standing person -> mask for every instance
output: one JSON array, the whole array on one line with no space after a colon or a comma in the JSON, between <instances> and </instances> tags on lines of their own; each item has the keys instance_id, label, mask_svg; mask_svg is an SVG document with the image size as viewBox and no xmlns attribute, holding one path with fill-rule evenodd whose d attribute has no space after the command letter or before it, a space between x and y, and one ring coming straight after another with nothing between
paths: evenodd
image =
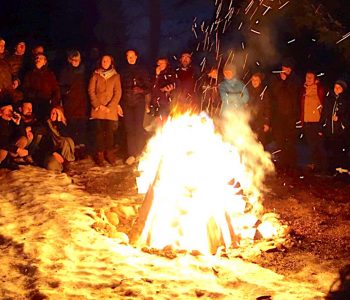
<instances>
[{"instance_id":1,"label":"standing person","mask_svg":"<svg viewBox=\"0 0 350 300\"><path fill-rule=\"evenodd\" d=\"M279 166L285 171L294 170L297 166L296 141L297 135L296 124L300 119L300 105L301 85L298 79L294 73L294 63L292 59L285 59L282 64L282 70L276 77L272 79L271 85L272 91L272 128L273 138L280 153L279 162Z\"/></svg>"},{"instance_id":2,"label":"standing person","mask_svg":"<svg viewBox=\"0 0 350 300\"><path fill-rule=\"evenodd\" d=\"M237 75L236 68L233 64L226 64L223 69L224 80L220 83L219 87L220 95L222 103L222 114L224 115L228 112L242 109L248 101L249 97L248 91L245 87L244 83L241 80L237 79Z\"/></svg>"},{"instance_id":3,"label":"standing person","mask_svg":"<svg viewBox=\"0 0 350 300\"><path fill-rule=\"evenodd\" d=\"M88 105L89 103L87 89L87 78L85 70L85 66L81 63L81 56L79 51L73 50L68 53L68 63L62 70L59 78L59 82L62 98L62 103L67 121L67 129L69 136L73 138L78 151L79 155L83 156L83 152L87 143L86 139L86 135L88 116Z\"/></svg>"},{"instance_id":4,"label":"standing person","mask_svg":"<svg viewBox=\"0 0 350 300\"><path fill-rule=\"evenodd\" d=\"M182 104L189 107L195 107L198 105L198 101L196 93L195 88L197 77L195 73L194 69L192 65L192 55L188 52L183 52L180 57L179 61L180 63L179 67L175 71L176 77L175 98L177 103Z\"/></svg>"},{"instance_id":5,"label":"standing person","mask_svg":"<svg viewBox=\"0 0 350 300\"><path fill-rule=\"evenodd\" d=\"M14 78L22 80L23 78L23 74L25 71L26 63L25 58L26 48L26 44L24 41L20 41L16 44L14 53L7 58L7 60L11 67Z\"/></svg>"},{"instance_id":6,"label":"standing person","mask_svg":"<svg viewBox=\"0 0 350 300\"><path fill-rule=\"evenodd\" d=\"M113 149L113 144L115 123L118 119L118 116L123 116L123 112L119 103L122 91L121 87L120 76L115 69L113 57L109 55L103 55L101 59L99 68L95 70L90 80L88 90L90 98L91 108L91 117L94 129L95 129L95 153L94 158L96 163L100 166L102 166L105 158L111 165L115 165L116 159Z\"/></svg>"},{"instance_id":7,"label":"standing person","mask_svg":"<svg viewBox=\"0 0 350 300\"><path fill-rule=\"evenodd\" d=\"M33 70L26 73L23 83L23 88L26 98L32 102L33 106L34 113L40 121L45 121L49 115L51 107L56 106L60 104L60 91L59 86L54 73L48 68L47 59L45 54L41 53L36 56L35 62L35 66Z\"/></svg>"},{"instance_id":8,"label":"standing person","mask_svg":"<svg viewBox=\"0 0 350 300\"><path fill-rule=\"evenodd\" d=\"M269 93L267 86L263 86L262 81L263 83L264 75L261 73L254 73L252 76L247 88L248 88L249 98L247 105L250 113L250 123L252 130L256 133L259 140L265 147L267 143L267 135L270 129L271 125L271 101Z\"/></svg>"},{"instance_id":9,"label":"standing person","mask_svg":"<svg viewBox=\"0 0 350 300\"><path fill-rule=\"evenodd\" d=\"M167 118L170 112L170 105L172 101L171 94L175 87L176 78L175 74L171 68L169 62L167 58L159 58L157 61L157 65L155 69L155 76L153 80L153 85L151 95L151 107L153 110L153 114L158 117L163 121ZM151 109L146 106L146 110L148 111Z\"/></svg>"},{"instance_id":10,"label":"standing person","mask_svg":"<svg viewBox=\"0 0 350 300\"><path fill-rule=\"evenodd\" d=\"M200 85L202 94L201 101L201 110L207 112L209 116L214 117L220 114L221 107L221 103L219 91L218 80L218 71L216 68L212 68L207 74L202 74L202 79Z\"/></svg>"},{"instance_id":11,"label":"standing person","mask_svg":"<svg viewBox=\"0 0 350 300\"><path fill-rule=\"evenodd\" d=\"M324 171L326 158L323 147L323 139L321 135L319 135L321 114L325 95L325 91L321 84L316 77L316 73L312 71L308 71L305 76L305 83L302 91L301 106L301 119L304 137L310 150L310 162L308 166L310 170Z\"/></svg>"},{"instance_id":12,"label":"standing person","mask_svg":"<svg viewBox=\"0 0 350 300\"><path fill-rule=\"evenodd\" d=\"M0 60L5 59L8 55L8 51L6 49L6 42L4 38L0 37Z\"/></svg>"},{"instance_id":13,"label":"standing person","mask_svg":"<svg viewBox=\"0 0 350 300\"><path fill-rule=\"evenodd\" d=\"M334 85L333 91L330 91L325 100L324 108L322 112L320 122L322 126L322 132L324 135L328 161L328 169L331 174L335 174L335 169L339 167L347 167L347 160L346 156L347 152L346 138L349 133L350 125L350 103L346 96L345 91L347 88L347 83L342 80L337 80Z\"/></svg>"},{"instance_id":14,"label":"standing person","mask_svg":"<svg viewBox=\"0 0 350 300\"><path fill-rule=\"evenodd\" d=\"M149 76L145 68L138 63L138 53L132 49L126 52L127 66L121 71L121 78L123 94L122 98L124 117L124 122L126 133L128 157L126 161L127 165L132 165L136 160L136 159L141 153L145 143L145 131L143 127L143 122L145 113L146 101L146 97L151 93L151 86Z\"/></svg>"},{"instance_id":15,"label":"standing person","mask_svg":"<svg viewBox=\"0 0 350 300\"><path fill-rule=\"evenodd\" d=\"M9 97L12 99L13 103L14 104L23 98L23 93L18 90L19 82L18 78L14 77L11 66L8 62L7 60L8 54L5 48L5 40L1 38L0 39L0 95L4 95L5 97Z\"/></svg>"}]
</instances>

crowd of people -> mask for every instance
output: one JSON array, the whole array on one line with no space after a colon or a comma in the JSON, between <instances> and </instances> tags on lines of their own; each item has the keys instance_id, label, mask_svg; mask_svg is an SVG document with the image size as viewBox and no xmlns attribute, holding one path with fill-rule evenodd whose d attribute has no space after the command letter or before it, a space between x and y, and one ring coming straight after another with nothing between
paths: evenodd
<instances>
[{"instance_id":1,"label":"crowd of people","mask_svg":"<svg viewBox=\"0 0 350 300\"><path fill-rule=\"evenodd\" d=\"M18 41L12 54L7 51L5 39L0 38L0 167L15 170L21 164L34 164L57 172L68 171L70 162L83 158L89 153L98 166L116 165L116 133L121 120L125 131L126 164L131 165L136 163L152 131L163 123L175 108L206 112L214 118L219 119L228 112L243 110L250 114L250 124L258 139L267 149L274 143L277 169L287 171L298 168L298 141L302 135L309 151L308 170L321 174L334 174L337 167L347 168L348 164L348 152L350 136L350 101L346 96L347 82L339 78L328 91L321 83L315 71L307 71L303 81L296 75L294 60L289 58L282 61L280 70L269 76L259 72L251 72L251 77L245 82L240 79L235 65L230 62L223 63L219 70L215 68L199 73L192 64L193 58L191 52L184 52L180 55L177 66L172 66L167 57L158 57L154 70L150 71L139 62L138 53L134 48L125 52L125 66L118 71L112 55L106 54L100 55L96 61L84 63L84 58L78 50L67 51L67 64L56 74L49 68L47 55L43 45L35 45L28 56L25 41Z\"/></svg>"}]
</instances>

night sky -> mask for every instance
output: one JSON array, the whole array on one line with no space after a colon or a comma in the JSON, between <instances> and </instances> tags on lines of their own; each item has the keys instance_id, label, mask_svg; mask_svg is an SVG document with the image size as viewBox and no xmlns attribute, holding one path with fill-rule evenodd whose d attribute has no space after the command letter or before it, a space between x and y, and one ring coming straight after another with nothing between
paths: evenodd
<instances>
[{"instance_id":1,"label":"night sky","mask_svg":"<svg viewBox=\"0 0 350 300\"><path fill-rule=\"evenodd\" d=\"M214 0L54 0L1 0L0 35L7 40L7 49L11 50L16 40L23 39L31 46L37 43L43 43L48 51L55 50L62 53L69 48L76 48L83 50L93 47L97 47L112 54L117 58L117 62L121 59L126 49L135 48L139 51L144 62L152 63L157 56L177 57L183 50L194 50L195 42L191 27L195 18L198 25L204 20L208 21L213 20L215 9ZM293 38L293 28L286 30L288 26L283 20L276 26L270 23L266 37L260 44L252 43L254 47L253 52L259 51L255 54L264 56L266 62L277 62L282 58L281 52L289 51L293 54L303 48L308 49L308 45L296 44L295 49L285 47L286 40ZM310 0L310 5L314 2L322 3L328 12L344 25L344 34L350 30L350 10L345 9L348 5L349 0L330 0L316 1ZM335 50L324 47L317 51L324 53L321 59L325 61L324 66L333 64ZM234 33L222 43L228 48L240 45L242 37ZM239 4L244 8L251 1L244 0L232 2ZM310 39L309 33L305 33L305 41ZM230 1L223 0L227 6ZM301 58L304 53L298 53Z\"/></svg>"}]
</instances>

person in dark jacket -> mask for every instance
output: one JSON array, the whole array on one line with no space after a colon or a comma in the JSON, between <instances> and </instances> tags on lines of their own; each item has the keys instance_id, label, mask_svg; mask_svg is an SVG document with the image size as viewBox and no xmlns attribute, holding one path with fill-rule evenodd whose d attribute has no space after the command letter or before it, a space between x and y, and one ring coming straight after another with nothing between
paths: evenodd
<instances>
[{"instance_id":1,"label":"person in dark jacket","mask_svg":"<svg viewBox=\"0 0 350 300\"><path fill-rule=\"evenodd\" d=\"M122 95L122 101L124 116L124 122L126 133L128 158L127 158L126 163L130 165L134 163L136 159L141 153L145 143L145 131L143 127L143 123L146 105L146 97L150 96L151 88L150 78L146 69L138 63L138 53L132 49L126 52L127 66L121 71Z\"/></svg>"},{"instance_id":2,"label":"person in dark jacket","mask_svg":"<svg viewBox=\"0 0 350 300\"><path fill-rule=\"evenodd\" d=\"M59 82L62 98L62 103L67 121L67 130L70 137L72 137L76 145L83 148L87 144L86 135L88 116L89 103L87 89L87 78L85 70L85 66L81 63L81 56L79 51L73 50L68 55L68 64L63 69L59 77Z\"/></svg>"},{"instance_id":3,"label":"person in dark jacket","mask_svg":"<svg viewBox=\"0 0 350 300\"><path fill-rule=\"evenodd\" d=\"M20 124L20 115L13 111L12 102L5 99L1 99L0 106L0 167L9 169L14 170L19 168L13 163L12 158L15 157L24 157L28 156L28 150L25 148L31 143L32 136L29 131L26 135L20 135L19 122Z\"/></svg>"},{"instance_id":4,"label":"person in dark jacket","mask_svg":"<svg viewBox=\"0 0 350 300\"><path fill-rule=\"evenodd\" d=\"M22 81L26 66L27 66L27 62L25 54L26 52L26 43L22 40L20 40L16 45L13 54L7 57L8 62L11 67L13 77Z\"/></svg>"},{"instance_id":5,"label":"person in dark jacket","mask_svg":"<svg viewBox=\"0 0 350 300\"><path fill-rule=\"evenodd\" d=\"M50 117L46 120L45 129L46 129L41 139L37 149L33 155L33 159L38 165L56 173L60 173L69 169L69 164L75 160L74 151L74 140L67 134L66 129L67 121L64 115L63 107L58 106L51 108Z\"/></svg>"},{"instance_id":6,"label":"person in dark jacket","mask_svg":"<svg viewBox=\"0 0 350 300\"><path fill-rule=\"evenodd\" d=\"M158 116L163 119L166 119L170 112L170 108L172 100L171 92L175 89L176 76L170 66L167 58L159 58L157 61L157 65L155 69L155 75L153 81L153 85L151 95L151 105L152 113L156 116Z\"/></svg>"},{"instance_id":7,"label":"person in dark jacket","mask_svg":"<svg viewBox=\"0 0 350 300\"><path fill-rule=\"evenodd\" d=\"M296 124L300 119L300 104L301 84L294 72L294 61L291 59L286 59L282 64L282 69L278 76L274 77L271 83L272 95L271 99L272 115L272 130L273 138L276 143L277 149L280 150L278 164L278 166L286 171L291 170L295 170L297 166L296 143L297 133Z\"/></svg>"},{"instance_id":8,"label":"person in dark jacket","mask_svg":"<svg viewBox=\"0 0 350 300\"><path fill-rule=\"evenodd\" d=\"M45 125L39 121L33 113L33 109L32 104L29 100L22 100L19 109L21 116L20 124L19 124L21 132L27 132L28 130L32 132L33 138L28 148L29 154L27 160L28 163L33 163L32 156L38 148L38 147L43 136L46 132Z\"/></svg>"},{"instance_id":9,"label":"person in dark jacket","mask_svg":"<svg viewBox=\"0 0 350 300\"><path fill-rule=\"evenodd\" d=\"M254 73L251 78L250 82L247 87L249 95L249 99L247 103L248 110L250 114L250 123L252 130L256 133L259 140L265 147L267 143L267 135L270 130L271 124L271 101L269 93L267 86L262 84L264 77L263 73Z\"/></svg>"},{"instance_id":10,"label":"person in dark jacket","mask_svg":"<svg viewBox=\"0 0 350 300\"><path fill-rule=\"evenodd\" d=\"M21 100L23 97L23 93L18 90L19 82L18 78L14 78L11 66L8 62L7 59L8 56L5 47L5 40L0 37L0 96L6 97L10 97L14 104Z\"/></svg>"},{"instance_id":11,"label":"person in dark jacket","mask_svg":"<svg viewBox=\"0 0 350 300\"><path fill-rule=\"evenodd\" d=\"M199 103L198 102L198 98L196 92L196 86L197 76L194 69L192 65L192 57L191 53L187 52L183 52L180 57L179 61L180 63L179 67L175 69L176 79L176 85L174 93L174 97L177 103L184 105L190 108L194 108L198 107Z\"/></svg>"},{"instance_id":12,"label":"person in dark jacket","mask_svg":"<svg viewBox=\"0 0 350 300\"><path fill-rule=\"evenodd\" d=\"M346 156L347 152L346 138L350 131L350 102L345 93L347 87L347 83L341 79L335 82L333 90L329 92L325 99L324 107L322 112L320 121L322 133L325 137L325 143L328 160L328 170L333 174L335 173L335 169L341 167L348 167L348 164Z\"/></svg>"},{"instance_id":13,"label":"person in dark jacket","mask_svg":"<svg viewBox=\"0 0 350 300\"><path fill-rule=\"evenodd\" d=\"M27 73L26 73L23 84L23 88L26 98L30 100L33 104L34 113L38 118L40 120L46 120L50 113L50 108L60 104L60 91L58 83L56 77L52 71L48 69L46 56L44 54L40 54L36 56L35 63L35 68Z\"/></svg>"}]
</instances>

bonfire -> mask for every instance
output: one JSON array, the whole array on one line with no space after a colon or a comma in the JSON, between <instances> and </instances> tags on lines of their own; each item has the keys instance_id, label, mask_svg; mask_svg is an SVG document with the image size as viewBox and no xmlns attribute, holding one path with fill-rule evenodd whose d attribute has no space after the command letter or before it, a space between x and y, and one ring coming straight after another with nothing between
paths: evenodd
<instances>
[{"instance_id":1,"label":"bonfire","mask_svg":"<svg viewBox=\"0 0 350 300\"><path fill-rule=\"evenodd\" d=\"M255 240L277 240L286 235L286 227L279 222L277 214L265 212L262 205L262 197L265 176L274 170L269 153L265 152L248 125L247 115L240 113L228 115L217 124L205 113L195 114L189 112L171 116L149 142L137 168L141 174L137 179L138 192L146 195L130 234L130 242L136 246L163 249L167 247L177 250L199 251L204 254L214 254L223 249L245 249L253 244Z\"/></svg>"}]
</instances>

